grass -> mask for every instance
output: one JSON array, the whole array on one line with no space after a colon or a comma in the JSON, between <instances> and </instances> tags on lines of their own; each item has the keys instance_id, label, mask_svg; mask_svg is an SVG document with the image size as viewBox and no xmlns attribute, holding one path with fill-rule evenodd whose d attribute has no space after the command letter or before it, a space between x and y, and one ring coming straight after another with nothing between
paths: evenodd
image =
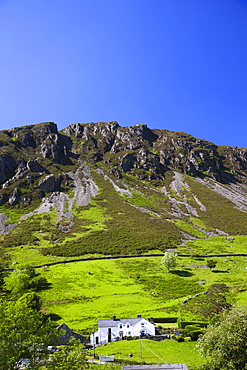
<instances>
[{"instance_id":1,"label":"grass","mask_svg":"<svg viewBox=\"0 0 247 370\"><path fill-rule=\"evenodd\" d=\"M81 329L90 328L90 325L96 325L98 317L108 318L116 314L119 316L137 315L146 306L146 313L151 316L156 309L159 309L161 301L145 291L145 287L140 284L136 283L134 279L124 273L115 260L94 261L81 262L60 266L53 266L42 272L47 279L52 282L52 290L42 291L42 297L44 304L44 308L61 316L72 327Z\"/></svg>"},{"instance_id":2,"label":"grass","mask_svg":"<svg viewBox=\"0 0 247 370\"><path fill-rule=\"evenodd\" d=\"M208 227L202 219L194 217L190 217L189 220L190 222L196 226L201 228L202 229L206 231L212 231L212 228Z\"/></svg>"},{"instance_id":3,"label":"grass","mask_svg":"<svg viewBox=\"0 0 247 370\"><path fill-rule=\"evenodd\" d=\"M197 195L201 202L206 208L206 212L198 211L200 217L205 223L210 228L223 230L225 232L234 235L246 234L247 213L242 212L238 210L234 207L232 202L224 197L213 191L194 179L186 175L186 181L189 185L193 193Z\"/></svg>"},{"instance_id":4,"label":"grass","mask_svg":"<svg viewBox=\"0 0 247 370\"><path fill-rule=\"evenodd\" d=\"M173 223L169 222L164 218L156 218L149 214L141 212L130 205L127 200L116 192L113 188L109 186L109 181L104 179L96 173L93 174L101 192L96 196L91 204L86 208L77 209L75 225L62 243L59 243L43 251L46 254L65 256L77 256L90 253L99 253L107 255L116 254L133 254L146 251L153 249L159 249L163 250L174 245L175 241L179 241L178 229Z\"/></svg>"},{"instance_id":5,"label":"grass","mask_svg":"<svg viewBox=\"0 0 247 370\"><path fill-rule=\"evenodd\" d=\"M175 222L176 226L177 226L184 231L185 231L194 236L200 238L204 238L205 236L205 234L196 229L194 226L182 221L183 220L175 220Z\"/></svg>"},{"instance_id":6,"label":"grass","mask_svg":"<svg viewBox=\"0 0 247 370\"><path fill-rule=\"evenodd\" d=\"M134 364L166 364L164 363L173 364L179 363L182 364L186 364L190 370L200 365L204 363L203 359L199 357L197 350L195 348L195 342L178 342L171 340L166 340L159 342L146 339L141 340L121 341L107 344L96 348L96 354L100 356L114 355L115 360L127 361ZM133 357L129 357L129 353L133 355Z\"/></svg>"},{"instance_id":7,"label":"grass","mask_svg":"<svg viewBox=\"0 0 247 370\"><path fill-rule=\"evenodd\" d=\"M44 311L60 316L59 322L66 322L71 328L89 333L93 325L97 325L98 318L109 318L114 315L127 318L135 317L140 313L146 318L150 317L159 318L182 316L182 319L190 320L202 318L188 309L186 305L182 306L181 302L185 299L207 289L212 283L226 283L234 292L233 297L241 302L246 298L247 280L247 270L245 269L247 262L244 257L226 258L217 259L218 263L215 270L196 268L188 268L193 265L206 265L206 259L188 258L177 258L178 266L172 273L166 274L160 263L160 257L151 257L147 258L136 258L113 260L99 260L52 266L41 271L53 288L41 292ZM204 286L198 283L204 281Z\"/></svg>"},{"instance_id":8,"label":"grass","mask_svg":"<svg viewBox=\"0 0 247 370\"><path fill-rule=\"evenodd\" d=\"M9 208L2 206L0 206L0 213L5 213L8 218L9 219L5 222L12 223L14 223L18 221L20 217L24 214L23 210L21 210L13 208Z\"/></svg>"},{"instance_id":9,"label":"grass","mask_svg":"<svg viewBox=\"0 0 247 370\"><path fill-rule=\"evenodd\" d=\"M180 246L178 249L179 253L188 253L192 252L198 254L230 254L247 253L246 245L247 241L247 236L241 236L237 235L232 238L227 236L211 236L210 238L202 239L198 239L191 241L187 242L185 247Z\"/></svg>"}]
</instances>

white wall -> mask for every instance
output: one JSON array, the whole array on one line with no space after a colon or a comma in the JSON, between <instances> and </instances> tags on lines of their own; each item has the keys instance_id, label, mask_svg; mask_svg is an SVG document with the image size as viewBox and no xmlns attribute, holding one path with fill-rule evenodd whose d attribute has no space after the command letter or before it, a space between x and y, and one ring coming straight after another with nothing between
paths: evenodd
<instances>
[{"instance_id":1,"label":"white wall","mask_svg":"<svg viewBox=\"0 0 247 370\"><path fill-rule=\"evenodd\" d=\"M155 328L154 324L151 323L143 318L132 326L129 322L128 324L128 322L124 324L120 322L116 323L118 325L114 327L104 327L103 327L90 336L90 343L93 345L97 344L97 342L102 344L108 342L108 329L110 328L111 330L111 342L116 341L118 337L119 338L127 336L140 336L141 332L145 334L155 335Z\"/></svg>"}]
</instances>

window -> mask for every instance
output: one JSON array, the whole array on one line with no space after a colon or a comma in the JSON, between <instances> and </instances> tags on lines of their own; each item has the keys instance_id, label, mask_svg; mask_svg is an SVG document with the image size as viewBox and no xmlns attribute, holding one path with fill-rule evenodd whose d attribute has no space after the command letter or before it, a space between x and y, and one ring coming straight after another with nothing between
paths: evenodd
<instances>
[{"instance_id":1,"label":"window","mask_svg":"<svg viewBox=\"0 0 247 370\"><path fill-rule=\"evenodd\" d=\"M119 328L122 329L122 324L121 325L120 323Z\"/></svg>"},{"instance_id":2,"label":"window","mask_svg":"<svg viewBox=\"0 0 247 370\"><path fill-rule=\"evenodd\" d=\"M127 324L127 328L129 328L129 324Z\"/></svg>"}]
</instances>

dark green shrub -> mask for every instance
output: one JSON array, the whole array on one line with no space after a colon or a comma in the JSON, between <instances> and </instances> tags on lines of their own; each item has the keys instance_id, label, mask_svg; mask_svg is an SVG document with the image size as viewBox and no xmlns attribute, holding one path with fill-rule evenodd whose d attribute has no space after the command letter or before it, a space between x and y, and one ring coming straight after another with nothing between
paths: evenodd
<instances>
[{"instance_id":1,"label":"dark green shrub","mask_svg":"<svg viewBox=\"0 0 247 370\"><path fill-rule=\"evenodd\" d=\"M178 328L182 329L186 329L187 324L188 325L192 325L202 328L206 328L208 324L208 322L200 321L183 321L179 320L177 321L178 325Z\"/></svg>"},{"instance_id":2,"label":"dark green shrub","mask_svg":"<svg viewBox=\"0 0 247 370\"><path fill-rule=\"evenodd\" d=\"M196 340L198 339L199 335L203 333L203 331L201 327L197 325L187 325L185 328L188 334L191 338L191 339L195 341Z\"/></svg>"},{"instance_id":3,"label":"dark green shrub","mask_svg":"<svg viewBox=\"0 0 247 370\"><path fill-rule=\"evenodd\" d=\"M30 288L34 289L35 290L41 289L47 286L48 283L46 278L41 276L36 276L31 280L30 284Z\"/></svg>"}]
</instances>

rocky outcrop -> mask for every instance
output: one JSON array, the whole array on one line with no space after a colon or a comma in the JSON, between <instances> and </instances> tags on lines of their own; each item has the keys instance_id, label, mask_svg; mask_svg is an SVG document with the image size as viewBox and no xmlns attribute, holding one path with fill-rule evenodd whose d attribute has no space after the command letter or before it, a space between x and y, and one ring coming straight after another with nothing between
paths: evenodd
<instances>
[{"instance_id":1,"label":"rocky outcrop","mask_svg":"<svg viewBox=\"0 0 247 370\"><path fill-rule=\"evenodd\" d=\"M15 188L15 189L9 198L8 201L11 206L13 206L19 203L21 195L21 193L19 189L17 188Z\"/></svg>"},{"instance_id":2,"label":"rocky outcrop","mask_svg":"<svg viewBox=\"0 0 247 370\"><path fill-rule=\"evenodd\" d=\"M33 173L41 173L39 174L47 173L47 170L42 166L35 160L31 160L27 162L27 166L28 170L29 170Z\"/></svg>"},{"instance_id":3,"label":"rocky outcrop","mask_svg":"<svg viewBox=\"0 0 247 370\"><path fill-rule=\"evenodd\" d=\"M67 137L61 135L55 134L51 134L46 137L41 146L38 153L40 153L41 154L43 158L47 158L51 159L54 163L63 164L67 164L70 162L71 152L72 147L71 140Z\"/></svg>"},{"instance_id":4,"label":"rocky outcrop","mask_svg":"<svg viewBox=\"0 0 247 370\"><path fill-rule=\"evenodd\" d=\"M61 175L56 178L53 174L49 174L51 175L47 175L44 179L40 180L39 184L39 188L45 192L53 192L58 190L62 181L62 177Z\"/></svg>"},{"instance_id":5,"label":"rocky outcrop","mask_svg":"<svg viewBox=\"0 0 247 370\"><path fill-rule=\"evenodd\" d=\"M2 184L7 180L12 177L17 166L17 165L13 158L9 155L1 155L0 158L0 184Z\"/></svg>"},{"instance_id":6,"label":"rocky outcrop","mask_svg":"<svg viewBox=\"0 0 247 370\"><path fill-rule=\"evenodd\" d=\"M195 138L185 133L178 133L165 130L151 130L145 125L137 125L129 127L121 127L116 121L110 122L89 123L85 124L77 123L66 127L60 134L55 123L50 122L15 128L1 132L0 151L0 183L2 187L0 191L0 204L5 204L11 199L11 204L15 204L18 200L24 201L24 197L13 195L13 188L20 189L27 187L41 190L40 194L36 193L36 197L44 196L43 192L53 192L58 190L62 183L66 187L73 186L73 181L67 181L64 166L72 166L68 171L75 173L84 161L97 168L103 167L120 179L128 171L141 180L151 181L155 180L162 181L166 176L167 171L176 171L200 178L210 178L218 182L229 183L239 182L247 183L247 149L241 149L234 147L219 147L207 141ZM26 194L25 198L30 202L32 195ZM49 174L44 179L43 174Z\"/></svg>"},{"instance_id":7,"label":"rocky outcrop","mask_svg":"<svg viewBox=\"0 0 247 370\"><path fill-rule=\"evenodd\" d=\"M3 213L0 213L0 234L6 234L13 229L16 225L17 224L10 224L8 223L7 225L6 221L8 221L8 217Z\"/></svg>"}]
</instances>

